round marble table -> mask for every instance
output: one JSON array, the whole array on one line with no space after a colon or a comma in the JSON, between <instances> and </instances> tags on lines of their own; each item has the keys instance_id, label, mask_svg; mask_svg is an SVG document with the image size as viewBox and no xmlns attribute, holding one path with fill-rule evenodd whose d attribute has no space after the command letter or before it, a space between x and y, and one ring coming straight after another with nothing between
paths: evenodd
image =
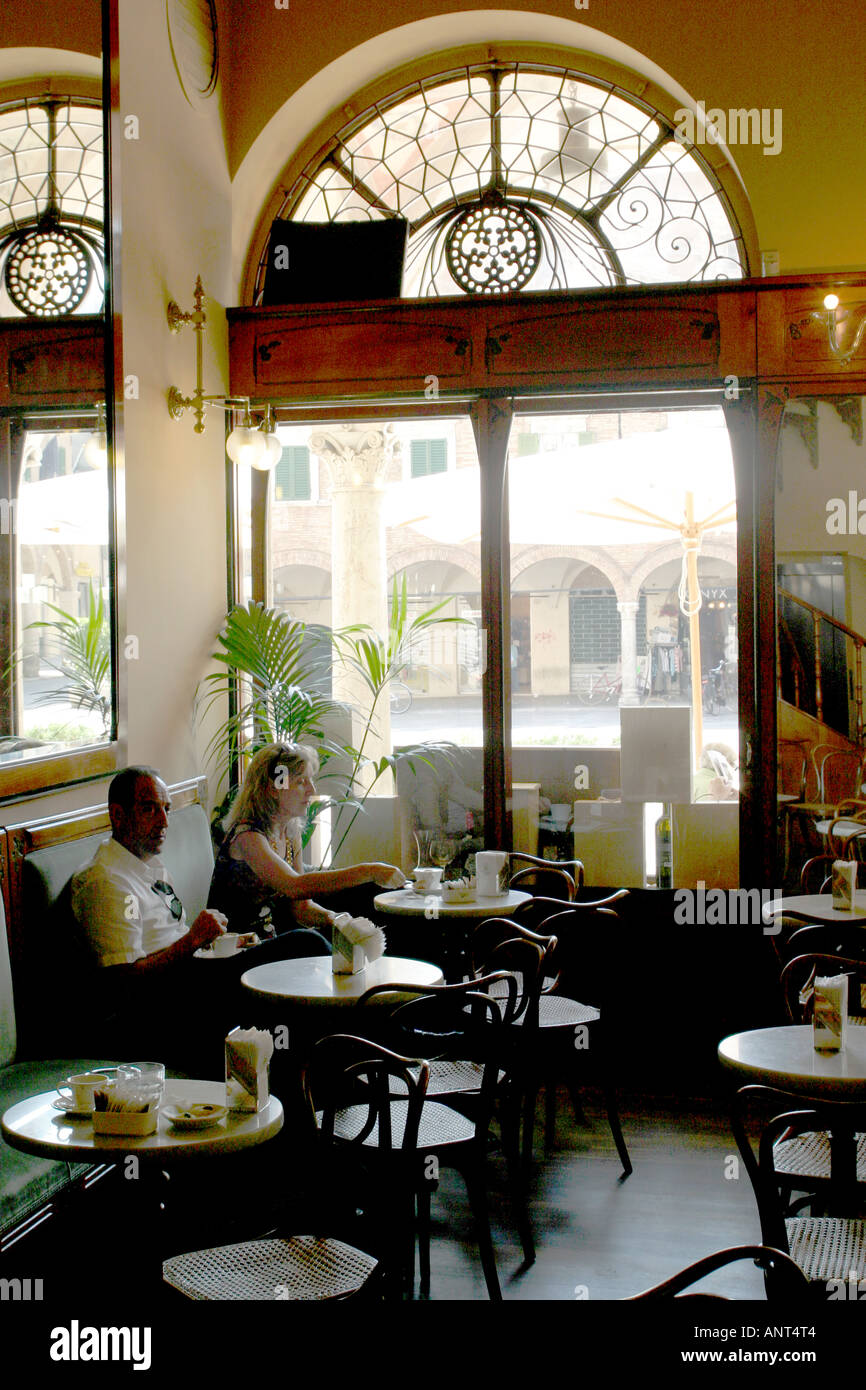
<instances>
[{"instance_id":1,"label":"round marble table","mask_svg":"<svg viewBox=\"0 0 866 1390\"><path fill-rule=\"evenodd\" d=\"M334 975L330 957L309 957L276 961L251 968L241 976L241 984L255 996L273 1001L288 1000L298 1004L318 1006L351 1006L371 987L382 984L405 984L423 988L442 984L445 978L439 967L424 961L385 955L367 965L364 970L355 974Z\"/></svg>"},{"instance_id":2,"label":"round marble table","mask_svg":"<svg viewBox=\"0 0 866 1390\"><path fill-rule=\"evenodd\" d=\"M846 1033L846 1046L841 1052L827 1054L814 1051L811 1025L788 1025L755 1030L729 1036L719 1044L718 1055L723 1066L740 1074L744 1082L760 1083L820 1099L866 1101L866 1028L849 1026Z\"/></svg>"},{"instance_id":3,"label":"round marble table","mask_svg":"<svg viewBox=\"0 0 866 1390\"><path fill-rule=\"evenodd\" d=\"M376 909L387 915L438 920L442 918L462 920L481 920L491 917L510 917L522 903L530 900L531 894L517 890L510 890L504 895L485 897L478 896L467 902L457 902L445 900L441 892L419 893L410 888L380 893L373 899Z\"/></svg>"},{"instance_id":4,"label":"round marble table","mask_svg":"<svg viewBox=\"0 0 866 1390\"><path fill-rule=\"evenodd\" d=\"M96 1162L114 1154L134 1154L146 1160L166 1161L208 1155L229 1153L264 1142L277 1134L283 1125L283 1108L276 1096L271 1096L268 1106L257 1114L230 1113L215 1125L206 1129L190 1131L175 1129L161 1113L156 1133L146 1136L94 1134L91 1120L73 1118L54 1109L51 1103L58 1098L56 1090L37 1095L10 1107L2 1116L2 1135L8 1144L25 1152L55 1160ZM225 1103L225 1084L220 1082L193 1080L166 1080L164 1101Z\"/></svg>"},{"instance_id":5,"label":"round marble table","mask_svg":"<svg viewBox=\"0 0 866 1390\"><path fill-rule=\"evenodd\" d=\"M769 923L776 917L782 915L802 918L805 922L863 924L866 919L866 889L856 889L855 902L853 910L843 910L835 907L831 893L825 893L784 896L765 903L762 910L762 917L765 923Z\"/></svg>"},{"instance_id":6,"label":"round marble table","mask_svg":"<svg viewBox=\"0 0 866 1390\"><path fill-rule=\"evenodd\" d=\"M91 1164L118 1163L128 1181L119 1180L110 1207L102 1206L81 1261L75 1248L68 1250L68 1268L61 1283L66 1306L72 1289L82 1300L115 1298L120 1290L129 1307L146 1306L161 1287L164 1246L165 1206L171 1195L165 1184L164 1168L178 1161L227 1155L261 1144L276 1136L283 1126L284 1112L280 1099L272 1095L266 1108L256 1114L230 1113L210 1128L190 1131L173 1128L166 1116L160 1113L157 1132L147 1136L94 1134L90 1117L77 1119L53 1109L57 1091L47 1091L15 1104L2 1117L2 1136L9 1145L28 1153L60 1161L82 1160ZM199 1080L166 1080L164 1099L176 1102L225 1103L225 1083ZM181 1195L177 1211L185 1218L187 1200ZM202 1178L206 1186L210 1174L203 1170Z\"/></svg>"},{"instance_id":7,"label":"round marble table","mask_svg":"<svg viewBox=\"0 0 866 1390\"><path fill-rule=\"evenodd\" d=\"M471 972L467 948L467 931L473 923L492 917L510 917L522 903L530 900L531 894L518 890L509 890L506 894L488 897L477 896L467 902L456 902L445 900L440 892L418 893L412 887L379 893L374 900L375 909L384 915L404 919L415 919L419 933L417 949L430 946L442 961L449 981L458 982Z\"/></svg>"}]
</instances>

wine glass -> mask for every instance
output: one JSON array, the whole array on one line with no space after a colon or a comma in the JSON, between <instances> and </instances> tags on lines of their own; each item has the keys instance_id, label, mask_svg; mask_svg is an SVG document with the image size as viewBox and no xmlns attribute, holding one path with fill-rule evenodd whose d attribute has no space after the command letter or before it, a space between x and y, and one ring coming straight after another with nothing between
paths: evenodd
<instances>
[{"instance_id":1,"label":"wine glass","mask_svg":"<svg viewBox=\"0 0 866 1390\"><path fill-rule=\"evenodd\" d=\"M452 839L445 837L438 837L431 840L429 847L430 857L436 865L444 869L449 864L455 853L455 844Z\"/></svg>"}]
</instances>

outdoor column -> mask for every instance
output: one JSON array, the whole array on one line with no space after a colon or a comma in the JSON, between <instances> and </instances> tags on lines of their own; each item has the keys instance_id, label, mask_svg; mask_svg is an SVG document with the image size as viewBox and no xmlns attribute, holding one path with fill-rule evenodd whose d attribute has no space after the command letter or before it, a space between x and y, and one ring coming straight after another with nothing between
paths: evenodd
<instances>
[{"instance_id":1,"label":"outdoor column","mask_svg":"<svg viewBox=\"0 0 866 1390\"><path fill-rule=\"evenodd\" d=\"M622 683L620 705L636 705L638 701L637 687L636 640L636 618L639 604L636 600L617 602L617 609L620 616L621 630L621 661Z\"/></svg>"},{"instance_id":2,"label":"outdoor column","mask_svg":"<svg viewBox=\"0 0 866 1390\"><path fill-rule=\"evenodd\" d=\"M386 574L386 548L383 503L387 467L399 443L390 424L372 427L362 424L337 424L310 436L310 450L328 465L332 482L332 627L336 629L358 623L369 624L386 642L388 633L388 600ZM369 692L360 678L335 661L333 688L334 698L348 704L359 713L362 725L369 713ZM391 752L390 705L387 690L378 703L374 724L363 750L372 759ZM389 777L382 777L374 792L384 796L392 792Z\"/></svg>"}]
</instances>

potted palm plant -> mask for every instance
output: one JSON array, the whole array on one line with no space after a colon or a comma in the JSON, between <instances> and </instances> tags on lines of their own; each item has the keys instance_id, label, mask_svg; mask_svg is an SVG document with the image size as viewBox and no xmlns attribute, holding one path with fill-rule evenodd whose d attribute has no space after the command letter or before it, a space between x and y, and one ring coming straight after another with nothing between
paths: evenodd
<instances>
[{"instance_id":1,"label":"potted palm plant","mask_svg":"<svg viewBox=\"0 0 866 1390\"><path fill-rule=\"evenodd\" d=\"M34 704L67 704L77 710L96 714L101 722L101 730L93 736L95 742L111 737L111 687L110 627L108 612L101 590L95 588L90 582L88 610L84 617L79 617L54 604L44 604L57 617L28 623L27 630L44 628L53 636L54 656L43 654L42 660L64 678L64 684L35 697ZM14 667L22 658L19 652L9 666Z\"/></svg>"},{"instance_id":2,"label":"potted palm plant","mask_svg":"<svg viewBox=\"0 0 866 1390\"><path fill-rule=\"evenodd\" d=\"M440 614L447 600L411 618L405 580L392 588L387 636L364 624L353 625L337 631L295 620L285 612L255 602L230 609L211 657L220 667L203 679L198 697L202 717L215 707L229 708L209 742L207 756L218 772L221 786L234 781L243 758L269 742L286 741L311 743L318 751L325 797L310 806L304 834L305 845L311 840L316 820L325 808L333 809L332 833L323 857L332 860L339 854L358 817L367 811L369 799L402 761L412 768L416 759L422 762L453 755L453 745L431 741L371 756L370 747L390 686L410 660L412 649L422 634L439 623L464 623L465 619ZM366 695L354 739L344 737L346 706L329 694L329 678L334 662L353 672ZM232 787L214 810L215 822L222 819L235 793Z\"/></svg>"}]
</instances>

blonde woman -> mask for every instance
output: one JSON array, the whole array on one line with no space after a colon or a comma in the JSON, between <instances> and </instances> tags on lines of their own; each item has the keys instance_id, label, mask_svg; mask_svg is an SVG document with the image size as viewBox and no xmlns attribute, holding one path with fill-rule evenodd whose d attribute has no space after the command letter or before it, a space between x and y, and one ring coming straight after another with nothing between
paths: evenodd
<instances>
[{"instance_id":1,"label":"blonde woman","mask_svg":"<svg viewBox=\"0 0 866 1390\"><path fill-rule=\"evenodd\" d=\"M241 789L225 821L226 834L217 857L207 906L225 913L231 931L256 931L261 935L310 928L297 940L298 954L321 954L330 949L320 931L329 934L336 912L313 901L314 896L326 895L372 883L381 887L401 887L406 881L398 867L384 863L362 863L335 870L304 871L301 854L301 824L315 791L313 778L319 767L314 750L301 744L279 743L264 747L252 757ZM301 947L307 940L311 949Z\"/></svg>"}]
</instances>

